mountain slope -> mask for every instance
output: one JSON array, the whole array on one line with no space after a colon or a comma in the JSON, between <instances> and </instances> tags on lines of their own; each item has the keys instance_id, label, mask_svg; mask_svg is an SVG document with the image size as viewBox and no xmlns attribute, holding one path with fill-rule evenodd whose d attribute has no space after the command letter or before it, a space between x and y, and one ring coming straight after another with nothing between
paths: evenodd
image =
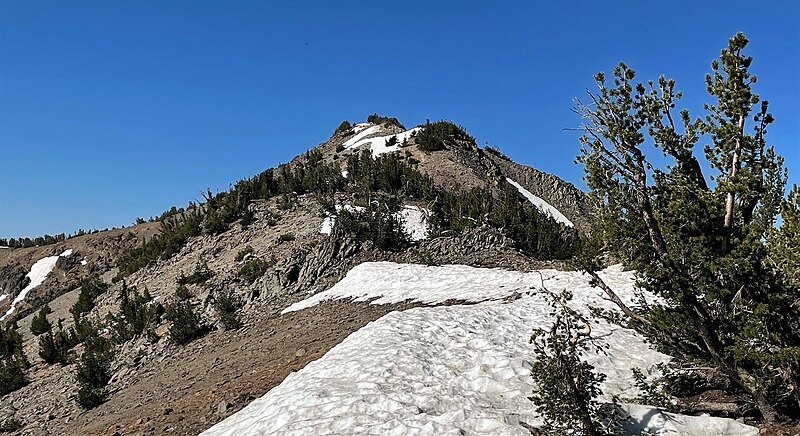
<instances>
[{"instance_id":1,"label":"mountain slope","mask_svg":"<svg viewBox=\"0 0 800 436\"><path fill-rule=\"evenodd\" d=\"M73 238L51 246L0 250L0 284L9 301L28 285L24 278L37 260L72 250L72 256L59 258L52 272L21 301L14 312L31 367L26 371L30 384L0 399L0 422L13 418L23 423L21 434L121 434L199 433L280 384L286 376L322 356L349 335L390 312L423 305L442 305L441 300L408 301L402 296L384 305L330 300L302 311L282 314L291 305L339 286L350 271L368 262L436 265L451 264L522 272L562 267L577 234L588 232L592 207L582 192L558 178L509 161L480 148L458 125L435 123L408 130L392 119L383 118L337 130L329 139L284 165L239 182L230 192L208 195L205 202L167 216L163 221ZM47 319L68 329L73 326L72 307L80 298L79 280L97 273L111 287L93 300L93 308L79 319L99 324L109 337L116 327L106 316L119 316L122 289L148 291L155 314L140 333L115 345L106 402L85 412L77 403L76 360L84 353L83 343L72 348L73 361L63 366L47 364L38 355L38 340L29 332L35 308L48 301L54 312ZM162 317L163 310L179 303L190 307L212 331L183 346L170 339L171 322ZM446 305L502 297L516 298L525 292L508 293L503 282L494 287L485 286L470 297L449 285ZM217 302L231 296L240 302L241 330L224 330ZM411 239L402 229L418 229L424 221L428 228ZM560 213L574 228L551 219ZM405 278L423 280L419 272ZM447 283L444 277L427 281ZM558 244L563 250L548 250Z\"/></svg>"}]
</instances>

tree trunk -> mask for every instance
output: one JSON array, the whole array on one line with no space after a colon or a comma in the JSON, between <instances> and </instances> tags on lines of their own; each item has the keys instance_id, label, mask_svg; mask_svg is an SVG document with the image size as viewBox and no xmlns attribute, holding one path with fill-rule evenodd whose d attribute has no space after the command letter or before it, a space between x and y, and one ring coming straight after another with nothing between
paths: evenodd
<instances>
[{"instance_id":1,"label":"tree trunk","mask_svg":"<svg viewBox=\"0 0 800 436\"><path fill-rule=\"evenodd\" d=\"M642 213L642 217L648 231L652 246L659 258L667 254L667 248L665 243L657 220L655 219L649 197L643 156L640 153L637 157L638 167L634 175L637 205Z\"/></svg>"},{"instance_id":2,"label":"tree trunk","mask_svg":"<svg viewBox=\"0 0 800 436\"><path fill-rule=\"evenodd\" d=\"M723 359L721 354L722 346L718 339L712 333L705 322L701 320L699 333L712 360L724 374L726 374L734 384L738 386L750 395L766 423L772 423L776 422L778 418L778 414L769 402L763 389L745 382L745 378L749 378L744 370L732 367L728 362Z\"/></svg>"},{"instance_id":3,"label":"tree trunk","mask_svg":"<svg viewBox=\"0 0 800 436\"><path fill-rule=\"evenodd\" d=\"M731 165L727 181L732 182L738 174L740 164L741 144L745 120L744 116L740 114L738 125L737 135L735 141L735 145L732 158ZM724 221L724 227L729 230L731 229L733 220L735 197L735 192L731 190L727 195L726 202L726 211Z\"/></svg>"},{"instance_id":4,"label":"tree trunk","mask_svg":"<svg viewBox=\"0 0 800 436\"><path fill-rule=\"evenodd\" d=\"M615 303L622 311L625 315L640 322L645 325L650 323L645 318L636 313L627 306L619 297L599 276L596 272L589 269L584 269L584 271L592 277L594 284L602 289L613 303Z\"/></svg>"}]
</instances>

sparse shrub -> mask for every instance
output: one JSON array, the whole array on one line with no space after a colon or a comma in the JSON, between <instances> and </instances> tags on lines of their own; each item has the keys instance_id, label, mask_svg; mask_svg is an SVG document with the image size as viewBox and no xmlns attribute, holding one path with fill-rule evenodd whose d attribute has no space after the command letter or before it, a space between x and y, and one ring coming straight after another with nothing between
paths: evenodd
<instances>
[{"instance_id":1,"label":"sparse shrub","mask_svg":"<svg viewBox=\"0 0 800 436\"><path fill-rule=\"evenodd\" d=\"M281 234L279 237L279 241L281 242L285 242L294 241L296 238L294 234L292 233L284 233L286 234Z\"/></svg>"},{"instance_id":2,"label":"sparse shrub","mask_svg":"<svg viewBox=\"0 0 800 436\"><path fill-rule=\"evenodd\" d=\"M83 408L90 409L102 404L107 398L108 394L105 388L111 377L110 366L114 357L113 346L110 340L101 336L96 332L85 341L85 349L78 363L76 375L79 387L77 401Z\"/></svg>"},{"instance_id":3,"label":"sparse shrub","mask_svg":"<svg viewBox=\"0 0 800 436\"><path fill-rule=\"evenodd\" d=\"M398 119L394 117L385 117L376 113L368 116L367 121L374 124L380 124L388 127L393 125L401 128L405 131L405 127L400 123Z\"/></svg>"},{"instance_id":4,"label":"sparse shrub","mask_svg":"<svg viewBox=\"0 0 800 436\"><path fill-rule=\"evenodd\" d=\"M175 297L176 301L188 301L192 296L188 288L184 285L180 285L176 288Z\"/></svg>"},{"instance_id":5,"label":"sparse shrub","mask_svg":"<svg viewBox=\"0 0 800 436\"><path fill-rule=\"evenodd\" d=\"M245 212L244 211L240 220L240 224L242 227L242 229L246 229L252 224L256 221L256 219L255 215L252 210L248 209Z\"/></svg>"},{"instance_id":6,"label":"sparse shrub","mask_svg":"<svg viewBox=\"0 0 800 436\"><path fill-rule=\"evenodd\" d=\"M202 322L199 316L194 310L190 303L185 300L180 302L176 302L167 306L165 314L166 319L172 323L169 329L169 335L172 342L176 344L185 344L195 339L200 337L209 330Z\"/></svg>"},{"instance_id":7,"label":"sparse shrub","mask_svg":"<svg viewBox=\"0 0 800 436\"><path fill-rule=\"evenodd\" d=\"M639 368L632 368L633 377L635 381L635 385L641 393L630 401L638 404L651 405L670 412L679 413L684 411L674 399L696 395L704 391L709 387L704 379L694 371L680 369L676 360L668 364L662 363L656 365L662 375L649 383Z\"/></svg>"},{"instance_id":8,"label":"sparse shrub","mask_svg":"<svg viewBox=\"0 0 800 436\"><path fill-rule=\"evenodd\" d=\"M448 121L437 121L439 122L425 124L419 133L416 138L416 144L421 151L431 152L445 149L447 144L455 144L455 141L466 141L474 144L474 138L467 134L464 128Z\"/></svg>"},{"instance_id":9,"label":"sparse shrub","mask_svg":"<svg viewBox=\"0 0 800 436\"><path fill-rule=\"evenodd\" d=\"M238 277L249 284L253 282L264 275L268 269L275 265L278 261L272 256L270 260L256 259L249 261L241 268L237 274Z\"/></svg>"},{"instance_id":10,"label":"sparse shrub","mask_svg":"<svg viewBox=\"0 0 800 436\"><path fill-rule=\"evenodd\" d=\"M3 396L26 385L28 382L25 372L28 366L28 362L22 350L22 339L20 334L16 331L17 327L16 323L11 322L4 326L0 326L0 396Z\"/></svg>"},{"instance_id":11,"label":"sparse shrub","mask_svg":"<svg viewBox=\"0 0 800 436\"><path fill-rule=\"evenodd\" d=\"M0 433L11 433L15 432L19 430L23 427L23 423L17 419L12 417L3 421L0 425Z\"/></svg>"},{"instance_id":12,"label":"sparse shrub","mask_svg":"<svg viewBox=\"0 0 800 436\"><path fill-rule=\"evenodd\" d=\"M397 202L392 203L376 202L371 204L362 211L344 209L340 211L336 218L335 231L354 235L357 240L371 240L379 249L396 251L404 249L410 244L410 238L403 228L402 220L396 213L399 209Z\"/></svg>"},{"instance_id":13,"label":"sparse shrub","mask_svg":"<svg viewBox=\"0 0 800 436\"><path fill-rule=\"evenodd\" d=\"M511 161L511 159L501 151L498 147L494 146L492 146L487 143L484 147L484 151L485 151L507 161Z\"/></svg>"},{"instance_id":14,"label":"sparse shrub","mask_svg":"<svg viewBox=\"0 0 800 436\"><path fill-rule=\"evenodd\" d=\"M45 304L40 310L37 315L32 318L30 329L33 335L36 336L40 335L50 330L51 330L52 326L47 317L48 314L53 313L49 305Z\"/></svg>"},{"instance_id":15,"label":"sparse shrub","mask_svg":"<svg viewBox=\"0 0 800 436\"><path fill-rule=\"evenodd\" d=\"M159 304L154 302L147 288L140 295L134 286L129 288L124 282L120 294L120 311L118 315L109 314L109 323L112 327L113 333L113 338L116 343L123 343L145 332L147 329L157 325L161 313L164 308Z\"/></svg>"},{"instance_id":16,"label":"sparse shrub","mask_svg":"<svg viewBox=\"0 0 800 436\"><path fill-rule=\"evenodd\" d=\"M80 292L77 300L70 310L76 322L83 315L90 312L95 306L95 298L107 291L109 285L101 281L100 276L94 275L94 276L82 279L80 282Z\"/></svg>"},{"instance_id":17,"label":"sparse shrub","mask_svg":"<svg viewBox=\"0 0 800 436\"><path fill-rule=\"evenodd\" d=\"M352 127L351 123L347 120L345 120L341 122L341 124L336 128L335 133L337 134L344 133L351 129Z\"/></svg>"},{"instance_id":18,"label":"sparse shrub","mask_svg":"<svg viewBox=\"0 0 800 436\"><path fill-rule=\"evenodd\" d=\"M249 245L247 245L247 246L237 252L237 254L235 258L235 261L239 262L243 260L246 256L253 253L254 251L253 247Z\"/></svg>"},{"instance_id":19,"label":"sparse shrub","mask_svg":"<svg viewBox=\"0 0 800 436\"><path fill-rule=\"evenodd\" d=\"M70 360L70 350L79 343L79 339L74 333L63 329L62 321L60 319L56 330L51 329L39 336L39 354L42 359L49 364L53 364L58 363L65 366Z\"/></svg>"},{"instance_id":20,"label":"sparse shrub","mask_svg":"<svg viewBox=\"0 0 800 436\"><path fill-rule=\"evenodd\" d=\"M215 309L225 330L234 330L240 328L242 324L240 311L241 311L243 305L240 299L229 290L225 290L217 295L215 299L214 306Z\"/></svg>"},{"instance_id":21,"label":"sparse shrub","mask_svg":"<svg viewBox=\"0 0 800 436\"><path fill-rule=\"evenodd\" d=\"M179 285L192 284L199 284L204 282L210 279L213 275L213 271L211 271L207 264L204 260L200 260L202 261L198 261L192 274L188 276L182 274L178 277L177 282Z\"/></svg>"},{"instance_id":22,"label":"sparse shrub","mask_svg":"<svg viewBox=\"0 0 800 436\"><path fill-rule=\"evenodd\" d=\"M568 307L567 302L572 296L566 291L559 296L554 296L555 318L554 325L548 330L538 328L534 330L531 339L536 359L532 366L531 374L535 387L533 394L530 398L537 412L542 416L544 424L535 430L533 434L550 435L607 435L621 433L621 427L614 417L618 410L615 403L604 407L595 399L601 392L599 385L605 379L605 375L596 373L591 365L580 358L581 352L590 348L594 348L590 338L591 328L588 322L579 314Z\"/></svg>"}]
</instances>

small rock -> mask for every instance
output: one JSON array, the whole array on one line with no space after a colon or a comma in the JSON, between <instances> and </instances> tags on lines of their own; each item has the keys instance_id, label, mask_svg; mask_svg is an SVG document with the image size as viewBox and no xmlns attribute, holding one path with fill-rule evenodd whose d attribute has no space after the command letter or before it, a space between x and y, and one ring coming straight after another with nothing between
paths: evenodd
<instances>
[{"instance_id":1,"label":"small rock","mask_svg":"<svg viewBox=\"0 0 800 436\"><path fill-rule=\"evenodd\" d=\"M224 400L218 404L217 409L217 414L221 415L226 413L231 404Z\"/></svg>"},{"instance_id":2,"label":"small rock","mask_svg":"<svg viewBox=\"0 0 800 436\"><path fill-rule=\"evenodd\" d=\"M308 353L307 352L304 348L299 348L295 354L296 357L301 357Z\"/></svg>"},{"instance_id":3,"label":"small rock","mask_svg":"<svg viewBox=\"0 0 800 436\"><path fill-rule=\"evenodd\" d=\"M172 413L173 411L173 409L171 408L165 408L163 412L163 415L168 415Z\"/></svg>"}]
</instances>

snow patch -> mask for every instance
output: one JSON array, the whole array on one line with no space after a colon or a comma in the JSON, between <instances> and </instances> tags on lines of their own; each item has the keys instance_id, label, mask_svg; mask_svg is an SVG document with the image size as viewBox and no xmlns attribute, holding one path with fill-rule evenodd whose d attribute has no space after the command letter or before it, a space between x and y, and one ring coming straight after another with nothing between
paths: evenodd
<instances>
[{"instance_id":1,"label":"snow patch","mask_svg":"<svg viewBox=\"0 0 800 436\"><path fill-rule=\"evenodd\" d=\"M428 238L427 217L429 212L425 209L414 206L406 205L397 214L402 221L404 230L409 234L411 241L416 242ZM331 233L335 223L336 216L326 216L323 221L320 227L320 233L328 235ZM342 207L350 211L363 211L364 207L347 205L337 205L335 210L340 211Z\"/></svg>"},{"instance_id":2,"label":"snow patch","mask_svg":"<svg viewBox=\"0 0 800 436\"><path fill-rule=\"evenodd\" d=\"M89 263L88 262L86 258L85 256L80 262L82 266L85 266Z\"/></svg>"},{"instance_id":3,"label":"snow patch","mask_svg":"<svg viewBox=\"0 0 800 436\"><path fill-rule=\"evenodd\" d=\"M512 302L490 301L477 304L418 308L388 314L356 331L318 360L291 374L278 386L202 434L207 435L288 434L299 435L348 434L461 434L530 435L520 423L539 424L529 397L533 389L530 371L533 355L528 341L532 328L550 328L552 309L546 293L541 290L542 281L552 292L570 288L574 296L570 305L585 314L591 306L617 309L589 284L589 278L578 273L549 270L527 273L460 266L429 267L381 262L363 264L353 269L335 288L350 288L350 296L391 294L397 302L401 290L424 289L413 297L420 301L426 293L434 292L436 302L446 298L494 298L501 295L523 294ZM600 372L607 375L601 400L608 401L614 395L635 396L630 369L635 368L652 375L656 364L669 360L669 356L654 351L633 331L599 320L591 334L608 346L607 352L583 356ZM643 427L655 434L707 435L714 434L757 435L756 429L726 419L672 415L646 406L624 405L634 419L628 423L629 434L640 434ZM634 299L635 274L615 266L602 271L602 276L627 301Z\"/></svg>"},{"instance_id":4,"label":"snow patch","mask_svg":"<svg viewBox=\"0 0 800 436\"><path fill-rule=\"evenodd\" d=\"M412 264L401 264L390 262L367 262L355 267L340 281L328 290L289 306L282 313L300 310L314 306L328 300L347 299L374 304L389 304L411 301L426 304L434 304L454 300L473 302L502 299L514 295L534 295L542 292L542 280L547 289L556 292L570 288L576 295L576 301L591 296L591 303L616 310L616 306L605 301L602 291L589 285L589 276L579 272L568 272L550 269L527 273L500 269L475 268L462 265L449 265L434 267ZM620 297L631 303L635 301L634 293L635 273L631 271L622 271L621 265L615 265L598 273L614 290L619 289ZM577 297L578 292L582 293L583 297Z\"/></svg>"},{"instance_id":5,"label":"snow patch","mask_svg":"<svg viewBox=\"0 0 800 436\"><path fill-rule=\"evenodd\" d=\"M20 292L12 302L10 307L4 315L0 317L0 321L4 320L14 312L16 305L24 299L31 290L43 283L47 276L54 268L59 257L66 257L72 255L73 249L68 249L59 255L46 257L39 260L33 264L30 272L26 275L30 280L29 284L24 288ZM4 298L0 298L1 302Z\"/></svg>"},{"instance_id":6,"label":"snow patch","mask_svg":"<svg viewBox=\"0 0 800 436\"><path fill-rule=\"evenodd\" d=\"M397 151L401 148L401 145L417 132L421 130L419 127L396 134L366 138L369 136L378 133L382 130L382 126L377 125L362 130L352 138L343 144L344 149L357 148L366 145L370 148L374 159L381 155L387 153ZM386 146L387 141L393 137L396 138L396 145Z\"/></svg>"},{"instance_id":7,"label":"snow patch","mask_svg":"<svg viewBox=\"0 0 800 436\"><path fill-rule=\"evenodd\" d=\"M515 187L521 195L529 201L543 212L550 215L552 217L558 222L562 223L570 227L574 227L573 223L556 208L551 205L544 200L536 196L515 181L509 178L505 180Z\"/></svg>"}]
</instances>

